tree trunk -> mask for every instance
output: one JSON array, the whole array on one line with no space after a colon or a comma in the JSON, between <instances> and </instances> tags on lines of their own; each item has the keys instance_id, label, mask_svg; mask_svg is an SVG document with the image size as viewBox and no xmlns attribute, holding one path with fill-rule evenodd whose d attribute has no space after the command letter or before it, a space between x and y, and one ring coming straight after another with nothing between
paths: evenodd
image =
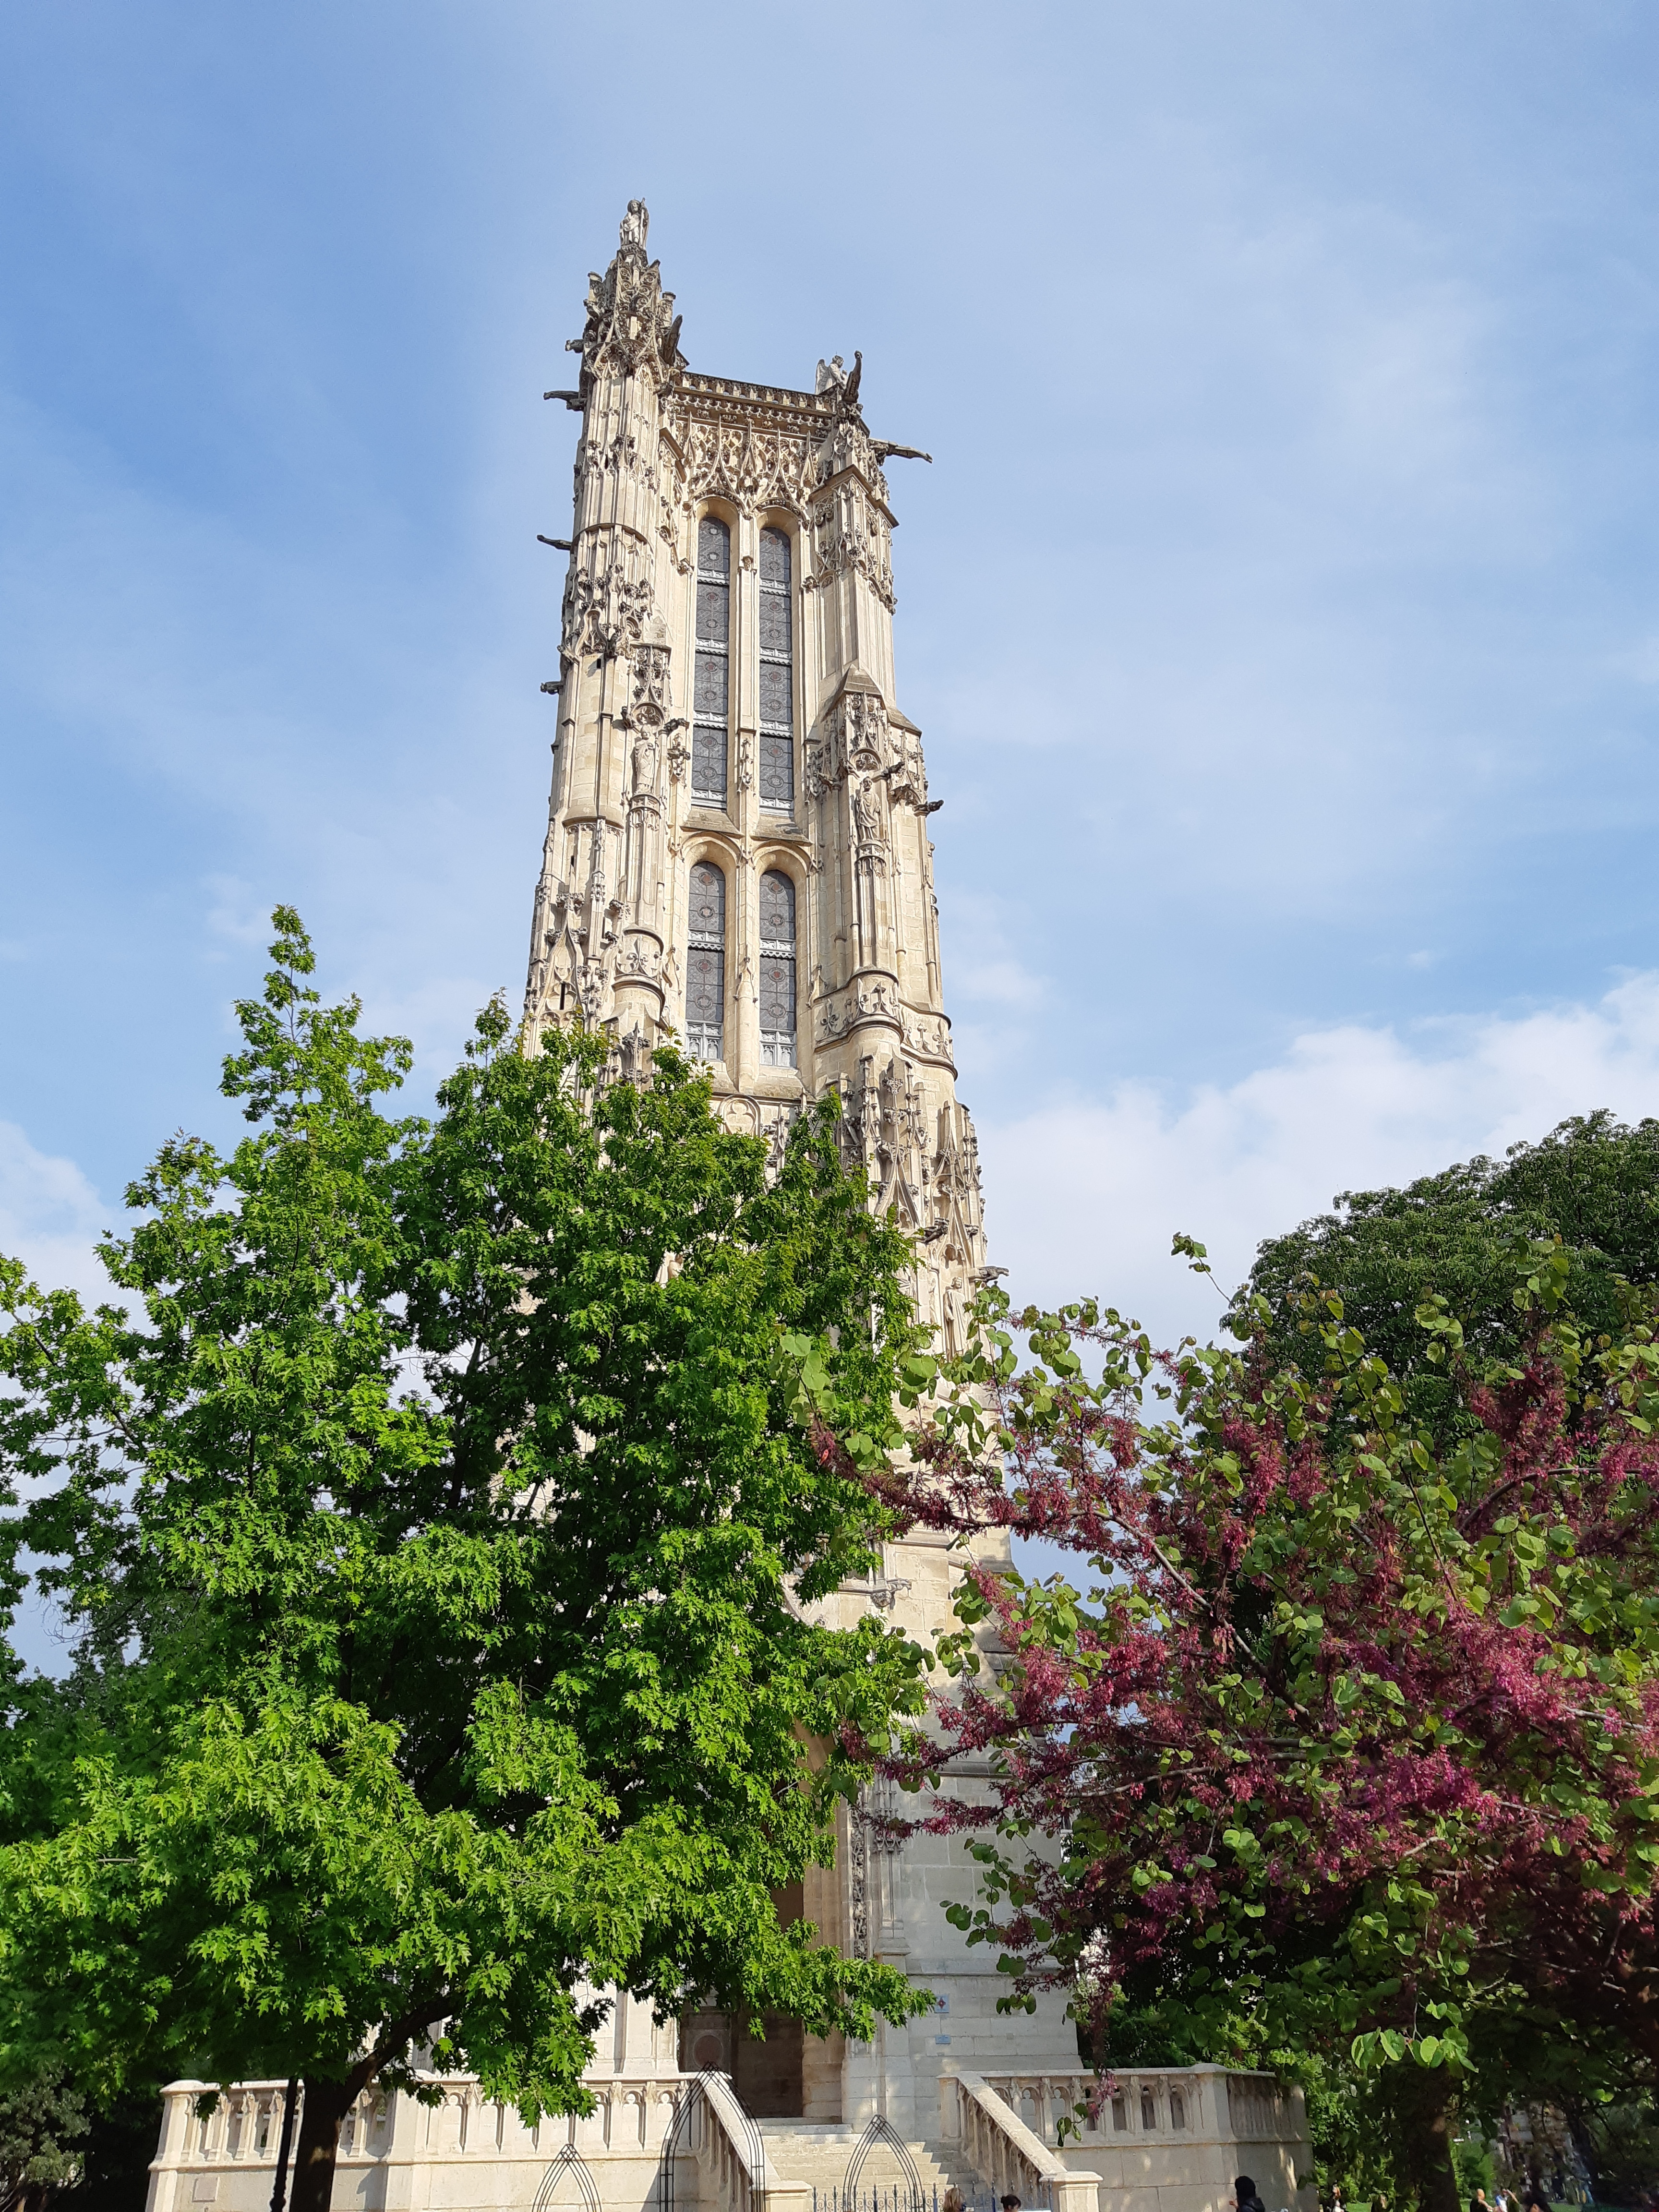
<instances>
[{"instance_id":1,"label":"tree trunk","mask_svg":"<svg viewBox=\"0 0 1659 2212\"><path fill-rule=\"evenodd\" d=\"M1423 2067L1408 2061L1401 2069L1397 2108L1402 2120L1407 2156L1421 2212L1459 2212L1460 2202L1452 2152L1451 2107L1455 2082L1446 2067Z\"/></svg>"},{"instance_id":2,"label":"tree trunk","mask_svg":"<svg viewBox=\"0 0 1659 2212\"><path fill-rule=\"evenodd\" d=\"M357 2093L348 2082L308 2079L304 2080L298 2145L292 2184L290 2212L330 2212L340 2127Z\"/></svg>"},{"instance_id":3,"label":"tree trunk","mask_svg":"<svg viewBox=\"0 0 1659 2212\"><path fill-rule=\"evenodd\" d=\"M285 2086L283 2118L270 2212L284 2212L299 2090L298 2078L290 2077Z\"/></svg>"}]
</instances>

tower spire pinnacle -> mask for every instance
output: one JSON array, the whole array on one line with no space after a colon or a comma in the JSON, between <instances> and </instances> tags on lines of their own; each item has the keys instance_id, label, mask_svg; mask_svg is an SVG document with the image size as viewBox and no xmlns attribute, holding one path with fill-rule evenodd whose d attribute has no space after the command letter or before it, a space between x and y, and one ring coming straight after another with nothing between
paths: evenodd
<instances>
[{"instance_id":1,"label":"tower spire pinnacle","mask_svg":"<svg viewBox=\"0 0 1659 2212\"><path fill-rule=\"evenodd\" d=\"M649 216L643 201L630 200L620 227L618 251L604 275L590 271L583 336L569 342L568 349L581 353L584 378L642 374L659 386L670 379L683 364L678 349L682 319L673 313L674 295L662 290L659 264L646 259Z\"/></svg>"}]
</instances>

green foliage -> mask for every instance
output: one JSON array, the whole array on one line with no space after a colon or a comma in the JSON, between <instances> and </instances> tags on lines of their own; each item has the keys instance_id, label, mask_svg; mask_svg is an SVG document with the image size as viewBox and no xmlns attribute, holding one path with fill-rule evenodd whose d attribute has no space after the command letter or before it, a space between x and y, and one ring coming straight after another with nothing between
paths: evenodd
<instances>
[{"instance_id":1,"label":"green foliage","mask_svg":"<svg viewBox=\"0 0 1659 2212\"><path fill-rule=\"evenodd\" d=\"M965 1624L992 1618L1011 1656L993 1673L963 1644L958 1696L940 1718L944 1749L988 1759L988 1800L942 1805L930 1824L969 1832L983 1873L978 1900L951 1913L971 1942L994 1947L1016 2006L1045 1986L1071 1989L1103 2058L1261 2065L1321 2089L1363 2083L1404 2197L1451 2212L1451 2119L1490 2118L1510 2094L1585 2103L1654 2075L1659 1943L1659 1291L1626 1290L1617 1328L1590 1336L1572 1310L1575 1255L1553 1235L1506 1248L1504 1286L1522 1333L1512 1352L1478 1354L1443 1297L1425 1297L1414 1321L1451 1376L1457 1417L1437 1434L1334 1292L1322 1295L1311 1325L1318 1364L1192 1343L1160 1356L1133 1322L1091 1304L1018 1316L1029 1361L1018 1361L1005 1302L983 1302L976 1352L949 1372L930 1427L916 1438L910 1510L965 1535L994 1524L1061 1543L1085 1561L1092 1588L977 1571L959 1607Z\"/></svg>"},{"instance_id":2,"label":"green foliage","mask_svg":"<svg viewBox=\"0 0 1659 2212\"><path fill-rule=\"evenodd\" d=\"M1364 2201L1375 2206L1379 2197L1402 2207L1412 2193L1406 2179L1407 2160L1401 2117L1390 2100L1387 2079L1374 2072L1364 2074L1340 2061L1303 2055L1298 2070L1302 2077L1314 2156L1314 2176L1322 2204L1339 2192L1345 2205Z\"/></svg>"},{"instance_id":3,"label":"green foliage","mask_svg":"<svg viewBox=\"0 0 1659 2212\"><path fill-rule=\"evenodd\" d=\"M1437 1294L1462 1322L1471 1355L1487 1360L1513 1360L1525 1339L1526 1320L1516 1306L1509 1255L1517 1242L1559 1235L1571 1257L1566 1297L1587 1336L1616 1334L1625 1316L1620 1283L1659 1283L1659 1120L1626 1127L1605 1109L1565 1121L1539 1143L1514 1146L1501 1162L1481 1157L1399 1188L1340 1194L1334 1210L1263 1244L1230 1318L1237 1334L1252 1336L1265 1316L1264 1354L1268 1364L1301 1364L1317 1376L1326 1365L1319 1335L1326 1294L1338 1295L1346 1322L1402 1383L1409 1417L1426 1422L1437 1436L1471 1432L1475 1425L1462 1416L1455 1382L1432 1355L1416 1318L1419 1306Z\"/></svg>"},{"instance_id":4,"label":"green foliage","mask_svg":"<svg viewBox=\"0 0 1659 2212\"><path fill-rule=\"evenodd\" d=\"M356 1004L323 1005L298 917L279 908L274 964L222 1084L253 1126L231 1153L179 1135L127 1194L140 1224L104 1252L123 1302L90 1310L0 1261L0 1460L25 1507L7 1526L6 1595L16 1598L21 1543L80 1632L76 1672L66 1686L9 1674L0 1763L0 2079L58 2064L100 2097L164 2069L220 2080L298 2075L308 2084L302 2145L372 2074L406 2082L411 2041L447 2021L441 2051L526 2113L586 2107L580 2078L600 2014L583 1986L617 1983L673 2012L697 1996L863 2037L923 2002L891 1967L842 1958L777 1915L772 1894L832 1854L834 1808L922 1697L920 1651L875 1618L836 1633L802 1620L799 1605L870 1565L888 1518L802 1420L802 1366L871 1437L884 1435L915 1340L900 1280L908 1249L840 1169L830 1120L805 1116L769 1188L763 1146L719 1124L705 1083L665 1050L644 1088L603 1083L603 1044L559 1032L523 1052L499 1006L487 1011L431 1124L380 1111L409 1064L405 1044L358 1036Z\"/></svg>"},{"instance_id":5,"label":"green foliage","mask_svg":"<svg viewBox=\"0 0 1659 2212\"><path fill-rule=\"evenodd\" d=\"M1472 2201L1477 2188L1486 2190L1490 2203L1496 2187L1496 2174L1491 2154L1483 2140L1466 2139L1456 2142L1453 2147L1454 2168L1460 2197L1467 2202Z\"/></svg>"},{"instance_id":6,"label":"green foliage","mask_svg":"<svg viewBox=\"0 0 1659 2212\"><path fill-rule=\"evenodd\" d=\"M1598 2203L1632 2207L1644 2203L1659 2179L1659 2121L1650 2101L1611 2103L1590 2112L1584 2124L1583 2137L1591 2159Z\"/></svg>"},{"instance_id":7,"label":"green foliage","mask_svg":"<svg viewBox=\"0 0 1659 2212\"><path fill-rule=\"evenodd\" d=\"M83 2100L66 2081L61 2067L47 2065L0 2094L0 2203L9 2206L24 2192L64 2183L76 2178L88 2122Z\"/></svg>"}]
</instances>

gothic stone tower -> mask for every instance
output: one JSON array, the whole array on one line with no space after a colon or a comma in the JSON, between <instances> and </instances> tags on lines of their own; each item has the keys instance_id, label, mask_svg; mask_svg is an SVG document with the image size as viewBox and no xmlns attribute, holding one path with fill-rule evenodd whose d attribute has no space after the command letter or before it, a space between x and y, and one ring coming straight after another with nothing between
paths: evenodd
<instances>
[{"instance_id":1,"label":"gothic stone tower","mask_svg":"<svg viewBox=\"0 0 1659 2212\"><path fill-rule=\"evenodd\" d=\"M820 363L811 392L694 373L679 351L680 319L647 252L647 210L633 203L611 266L590 280L579 389L556 396L582 414L568 553L550 820L534 911L526 1012L530 1029L579 1018L611 1031L620 1072L630 1073L668 1029L711 1068L715 1104L733 1127L781 1140L804 1100L837 1091L845 1151L917 1239L918 1309L953 1349L984 1257L975 1138L959 1101L944 1002L921 733L897 706L893 655L892 516L883 461L908 450L871 438L859 403L860 368ZM919 1838L896 1850L866 1810L845 1825L836 1869L813 1874L794 1906L844 1951L889 1959L939 1994L942 2014L848 2049L772 2021L764 2043L713 2014L686 2024L680 2063L728 2072L751 2114L861 2124L879 2112L909 2136L933 2131L941 2068L1075 2067L1076 2039L1057 2001L1015 2027L994 2010L1002 1982L945 1921L945 1907L974 1894L974 1871L958 1845ZM827 1599L822 1617L848 1626L873 1606L919 1638L951 1625L951 1587L962 1567L944 1537L921 1530L887 1547L880 1576Z\"/></svg>"},{"instance_id":2,"label":"gothic stone tower","mask_svg":"<svg viewBox=\"0 0 1659 2212\"><path fill-rule=\"evenodd\" d=\"M863 1163L899 1221L921 1238L919 1310L953 1343L983 1250L975 1133L956 1096L950 1024L943 1006L927 791L919 729L898 708L894 677L890 510L883 460L903 450L869 436L854 373L821 362L810 393L693 373L678 350L680 320L646 251L647 211L633 203L610 270L590 278L579 392L556 395L582 412L562 630L550 821L534 912L526 1010L532 1029L577 1014L611 1031L622 1064L631 1066L667 1027L711 1067L717 1105L732 1126L780 1139L804 1099L838 1090L848 1164Z\"/></svg>"}]
</instances>

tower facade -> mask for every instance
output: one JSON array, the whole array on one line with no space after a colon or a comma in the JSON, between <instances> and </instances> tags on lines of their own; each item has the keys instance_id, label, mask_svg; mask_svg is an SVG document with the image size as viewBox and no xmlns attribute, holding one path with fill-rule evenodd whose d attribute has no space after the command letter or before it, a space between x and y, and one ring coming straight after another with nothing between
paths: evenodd
<instances>
[{"instance_id":1,"label":"tower facade","mask_svg":"<svg viewBox=\"0 0 1659 2212\"><path fill-rule=\"evenodd\" d=\"M959 1101L944 998L922 733L897 702L893 641L892 512L884 462L911 452L870 435L860 401L861 361L818 362L811 390L781 389L693 371L679 349L680 319L647 251L646 209L633 203L610 268L590 277L578 386L556 397L583 416L574 466L574 512L563 595L551 801L532 935L525 1017L531 1030L577 1018L610 1032L619 1073L632 1074L666 1033L710 1069L715 1107L732 1127L781 1143L806 1101L837 1092L843 1153L915 1240L915 1305L945 1348L955 1352L985 1259L975 1136ZM1014 2029L995 2011L1003 1981L946 1920L946 1908L974 1895L975 1871L960 1843L919 1836L897 1847L872 1800L844 1821L835 1869L811 1870L799 1898L780 1900L846 1953L889 1960L938 1994L939 2014L859 2046L816 2039L778 2019L757 2041L740 2021L703 2013L682 2025L679 2063L728 2074L745 2109L759 2118L863 2124L877 2114L918 2136L936 2124L941 2071L1008 2060L1012 2036L1030 2063L1075 2068L1076 2035L1058 1998ZM885 1547L880 1574L823 1600L819 1617L849 1628L873 1607L921 1640L953 1626L952 1595L964 1563L945 1534L920 1529ZM1006 1559L1005 1536L975 1548Z\"/></svg>"},{"instance_id":2,"label":"tower facade","mask_svg":"<svg viewBox=\"0 0 1659 2212\"><path fill-rule=\"evenodd\" d=\"M667 1030L709 1066L717 1108L731 1126L781 1142L804 1102L836 1090L848 1164L862 1166L918 1244L917 1309L953 1350L984 1254L975 1136L956 1093L950 1023L944 1006L922 734L897 704L893 645L892 514L883 462L908 450L870 436L860 402L860 363L818 362L812 391L765 386L692 371L679 349L680 319L647 249L647 211L631 203L610 269L590 278L578 387L558 397L583 416L574 466L574 513L564 586L550 811L534 911L525 1012L531 1029L579 1018L610 1031L622 1066L635 1066Z\"/></svg>"}]
</instances>

